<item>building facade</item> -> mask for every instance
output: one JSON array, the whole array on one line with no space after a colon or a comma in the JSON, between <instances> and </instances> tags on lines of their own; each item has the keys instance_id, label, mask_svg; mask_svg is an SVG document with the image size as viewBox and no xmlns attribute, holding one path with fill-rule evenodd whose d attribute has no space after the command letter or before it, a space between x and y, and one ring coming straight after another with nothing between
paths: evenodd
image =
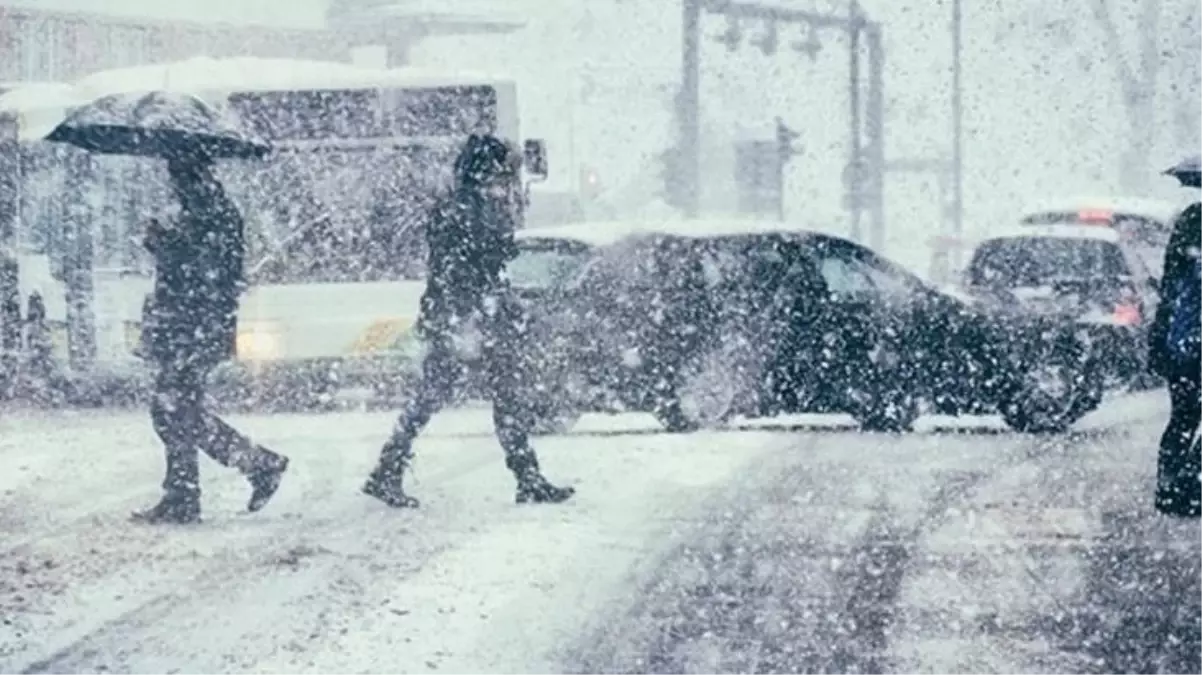
<instances>
[{"instance_id":1,"label":"building facade","mask_svg":"<svg viewBox=\"0 0 1202 675\"><path fill-rule=\"evenodd\" d=\"M167 62L202 55L218 58L241 56L347 61L356 40L354 34L324 30L157 20L144 20L84 13L49 11L0 5L0 82L69 81L96 71L145 64Z\"/></svg>"}]
</instances>

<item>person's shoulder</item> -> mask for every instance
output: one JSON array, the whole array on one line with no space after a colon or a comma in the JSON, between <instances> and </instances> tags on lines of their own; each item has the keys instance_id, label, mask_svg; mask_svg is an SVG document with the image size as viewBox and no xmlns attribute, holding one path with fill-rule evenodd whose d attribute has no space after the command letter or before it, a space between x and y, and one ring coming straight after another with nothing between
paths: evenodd
<instances>
[{"instance_id":1,"label":"person's shoulder","mask_svg":"<svg viewBox=\"0 0 1202 675\"><path fill-rule=\"evenodd\" d=\"M1202 217L1202 202L1194 202L1183 209L1175 219L1177 224L1180 225L1198 222Z\"/></svg>"}]
</instances>

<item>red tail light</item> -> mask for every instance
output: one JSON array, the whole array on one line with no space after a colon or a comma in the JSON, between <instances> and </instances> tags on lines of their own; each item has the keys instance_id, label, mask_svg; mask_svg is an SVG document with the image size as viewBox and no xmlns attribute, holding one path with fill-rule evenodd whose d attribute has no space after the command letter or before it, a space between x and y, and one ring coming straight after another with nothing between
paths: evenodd
<instances>
[{"instance_id":1,"label":"red tail light","mask_svg":"<svg viewBox=\"0 0 1202 675\"><path fill-rule=\"evenodd\" d=\"M1113 318L1117 324L1125 326L1138 326L1142 321L1142 312L1138 304L1125 302L1117 305L1114 310Z\"/></svg>"}]
</instances>

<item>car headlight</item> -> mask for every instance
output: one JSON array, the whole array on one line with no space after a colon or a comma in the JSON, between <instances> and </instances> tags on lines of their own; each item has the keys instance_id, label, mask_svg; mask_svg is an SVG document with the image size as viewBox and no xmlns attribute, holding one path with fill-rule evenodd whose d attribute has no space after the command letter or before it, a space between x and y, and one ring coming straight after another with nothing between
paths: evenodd
<instances>
[{"instance_id":1,"label":"car headlight","mask_svg":"<svg viewBox=\"0 0 1202 675\"><path fill-rule=\"evenodd\" d=\"M278 357L282 351L281 331L277 325L270 323L253 323L239 326L236 342L236 355L239 360L261 361L274 359Z\"/></svg>"}]
</instances>

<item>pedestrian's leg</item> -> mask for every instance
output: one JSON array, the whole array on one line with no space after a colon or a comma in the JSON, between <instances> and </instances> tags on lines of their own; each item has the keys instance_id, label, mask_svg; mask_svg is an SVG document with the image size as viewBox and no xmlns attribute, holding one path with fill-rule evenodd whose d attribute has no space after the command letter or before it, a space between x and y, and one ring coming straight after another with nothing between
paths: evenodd
<instances>
[{"instance_id":1,"label":"pedestrian's leg","mask_svg":"<svg viewBox=\"0 0 1202 675\"><path fill-rule=\"evenodd\" d=\"M420 505L416 499L405 494L403 487L403 477L413 458L412 443L431 419L449 400L462 369L451 350L449 340L441 335L430 340L429 348L422 362L422 375L411 398L407 401L388 440L382 449L378 463L363 487L365 493L397 508L414 508Z\"/></svg>"},{"instance_id":2,"label":"pedestrian's leg","mask_svg":"<svg viewBox=\"0 0 1202 675\"><path fill-rule=\"evenodd\" d=\"M506 465L514 475L517 482L516 503L558 503L573 497L574 488L556 486L546 479L541 472L536 453L529 443L529 435L534 423L529 404L529 393L525 381L526 369L522 366L523 344L516 332L516 324L503 318L493 326L492 333L486 341L485 357L488 368L488 383L493 406L494 425L498 439L504 451Z\"/></svg>"},{"instance_id":3,"label":"pedestrian's leg","mask_svg":"<svg viewBox=\"0 0 1202 675\"><path fill-rule=\"evenodd\" d=\"M200 519L200 491L197 447L203 434L203 423L197 418L195 403L202 394L194 389L194 381L185 370L169 364L161 364L156 375L151 410L153 426L164 446L166 463L163 497L157 505L134 514L135 519L150 522L190 523Z\"/></svg>"},{"instance_id":4,"label":"pedestrian's leg","mask_svg":"<svg viewBox=\"0 0 1202 675\"><path fill-rule=\"evenodd\" d=\"M287 457L257 444L208 410L201 407L200 413L205 432L205 443L201 446L209 456L222 465L236 468L245 476L252 489L247 508L252 513L262 509L276 492L289 465Z\"/></svg>"},{"instance_id":5,"label":"pedestrian's leg","mask_svg":"<svg viewBox=\"0 0 1202 675\"><path fill-rule=\"evenodd\" d=\"M1161 512L1171 515L1197 517L1202 514L1202 483L1199 478L1202 473L1202 462L1196 437L1202 412L1202 402L1199 397L1200 391L1196 374L1190 374L1185 377L1170 378L1169 385L1171 404L1170 418L1161 440L1158 461L1158 472L1156 506Z\"/></svg>"}]
</instances>

